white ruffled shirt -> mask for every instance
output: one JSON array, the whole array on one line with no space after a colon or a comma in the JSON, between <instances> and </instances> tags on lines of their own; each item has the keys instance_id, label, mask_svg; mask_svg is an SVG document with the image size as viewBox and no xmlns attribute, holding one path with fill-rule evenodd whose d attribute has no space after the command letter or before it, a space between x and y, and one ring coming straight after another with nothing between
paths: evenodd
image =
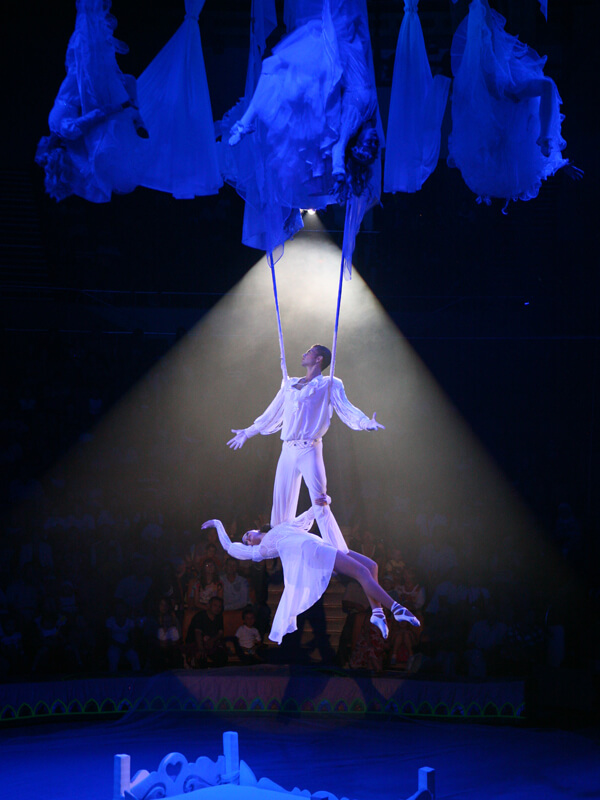
<instances>
[{"instance_id":1,"label":"white ruffled shirt","mask_svg":"<svg viewBox=\"0 0 600 800\"><path fill-rule=\"evenodd\" d=\"M325 434L329 427L333 409L347 426L355 430L367 430L371 421L367 415L350 403L345 394L343 383L339 378L334 377L331 392L329 390L331 377L319 375L299 389L292 388L300 379L296 377L288 378L282 382L281 388L269 406L254 422L251 426L245 429L245 433L249 438L257 434L267 435L281 430L281 437L283 441L319 439Z\"/></svg>"}]
</instances>

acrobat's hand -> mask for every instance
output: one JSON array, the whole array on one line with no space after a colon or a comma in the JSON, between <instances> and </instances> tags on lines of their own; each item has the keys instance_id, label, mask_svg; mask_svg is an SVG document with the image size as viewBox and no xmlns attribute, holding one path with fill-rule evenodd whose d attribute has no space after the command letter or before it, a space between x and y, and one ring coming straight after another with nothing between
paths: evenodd
<instances>
[{"instance_id":1,"label":"acrobat's hand","mask_svg":"<svg viewBox=\"0 0 600 800\"><path fill-rule=\"evenodd\" d=\"M331 501L331 499L326 495L320 495L314 498L314 504L320 506L327 506Z\"/></svg>"},{"instance_id":2,"label":"acrobat's hand","mask_svg":"<svg viewBox=\"0 0 600 800\"><path fill-rule=\"evenodd\" d=\"M584 171L580 168L570 162L564 166L562 170L564 174L571 178L573 180L581 180L584 176Z\"/></svg>"},{"instance_id":3,"label":"acrobat's hand","mask_svg":"<svg viewBox=\"0 0 600 800\"><path fill-rule=\"evenodd\" d=\"M381 429L385 430L385 426L376 421L376 411L373 416L365 426L365 430L374 431Z\"/></svg>"},{"instance_id":4,"label":"acrobat's hand","mask_svg":"<svg viewBox=\"0 0 600 800\"><path fill-rule=\"evenodd\" d=\"M231 147L237 145L245 135L254 131L256 126L251 122L247 122L245 123L240 120L231 127L228 143Z\"/></svg>"},{"instance_id":5,"label":"acrobat's hand","mask_svg":"<svg viewBox=\"0 0 600 800\"><path fill-rule=\"evenodd\" d=\"M208 520L202 524L201 529L205 529L217 527L215 525L215 520Z\"/></svg>"},{"instance_id":6,"label":"acrobat's hand","mask_svg":"<svg viewBox=\"0 0 600 800\"><path fill-rule=\"evenodd\" d=\"M346 178L345 172L339 172L333 175L333 186L331 193L337 203L342 204L347 201L349 194L349 187Z\"/></svg>"},{"instance_id":7,"label":"acrobat's hand","mask_svg":"<svg viewBox=\"0 0 600 800\"><path fill-rule=\"evenodd\" d=\"M230 448L236 450L240 449L248 439L244 429L232 429L232 432L236 435L226 443Z\"/></svg>"}]
</instances>

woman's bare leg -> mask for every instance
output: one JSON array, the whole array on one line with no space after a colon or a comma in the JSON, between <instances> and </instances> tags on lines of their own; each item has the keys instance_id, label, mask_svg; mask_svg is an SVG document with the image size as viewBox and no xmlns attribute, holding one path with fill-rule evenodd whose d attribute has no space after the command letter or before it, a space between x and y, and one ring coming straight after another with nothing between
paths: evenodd
<instances>
[{"instance_id":1,"label":"woman's bare leg","mask_svg":"<svg viewBox=\"0 0 600 800\"><path fill-rule=\"evenodd\" d=\"M255 128L255 121L257 114L254 104L251 101L251 103L247 110L240 120L232 126L228 142L230 146L234 146L248 133L252 132Z\"/></svg>"},{"instance_id":2,"label":"woman's bare leg","mask_svg":"<svg viewBox=\"0 0 600 800\"><path fill-rule=\"evenodd\" d=\"M539 97L540 102L539 107L540 135L537 142L544 156L549 157L551 150L550 131L550 127L552 116L552 102L554 94L554 83L552 79L544 76L544 77L531 80L518 86L512 94L518 99L525 99Z\"/></svg>"},{"instance_id":3,"label":"woman's bare leg","mask_svg":"<svg viewBox=\"0 0 600 800\"><path fill-rule=\"evenodd\" d=\"M378 583L378 566L376 562L364 555L353 551L349 551L348 555L366 567L374 581ZM372 609L380 606L380 603L371 596L367 595L367 598Z\"/></svg>"},{"instance_id":4,"label":"woman's bare leg","mask_svg":"<svg viewBox=\"0 0 600 800\"><path fill-rule=\"evenodd\" d=\"M374 603L378 606L382 605L386 608L391 609L394 602L393 598L382 588L374 578L368 566L362 560L367 558L352 551L347 554L337 551L334 568L336 572L354 578L360 584L368 598L370 603Z\"/></svg>"},{"instance_id":5,"label":"woman's bare leg","mask_svg":"<svg viewBox=\"0 0 600 800\"><path fill-rule=\"evenodd\" d=\"M374 579L368 567L361 559L355 557L362 555L353 552L346 554L337 550L334 567L336 572L353 578L359 582L367 597L391 611L397 621L406 621L418 627L420 623L414 615L403 606L394 600ZM376 615L382 613L377 607L372 614Z\"/></svg>"}]
</instances>

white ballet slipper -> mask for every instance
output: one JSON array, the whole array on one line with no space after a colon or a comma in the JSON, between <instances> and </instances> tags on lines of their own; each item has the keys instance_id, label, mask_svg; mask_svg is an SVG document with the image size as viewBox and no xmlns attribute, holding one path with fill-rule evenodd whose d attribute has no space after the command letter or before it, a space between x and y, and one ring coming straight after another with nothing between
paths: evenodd
<instances>
[{"instance_id":1,"label":"white ballet slipper","mask_svg":"<svg viewBox=\"0 0 600 800\"><path fill-rule=\"evenodd\" d=\"M370 622L377 627L380 631L384 639L388 638L389 631L383 608L379 607L372 610L372 613L370 618Z\"/></svg>"},{"instance_id":2,"label":"white ballet slipper","mask_svg":"<svg viewBox=\"0 0 600 800\"><path fill-rule=\"evenodd\" d=\"M420 626L420 621L406 608L399 603L395 602L391 609L394 619L398 622L407 622L414 626Z\"/></svg>"}]
</instances>

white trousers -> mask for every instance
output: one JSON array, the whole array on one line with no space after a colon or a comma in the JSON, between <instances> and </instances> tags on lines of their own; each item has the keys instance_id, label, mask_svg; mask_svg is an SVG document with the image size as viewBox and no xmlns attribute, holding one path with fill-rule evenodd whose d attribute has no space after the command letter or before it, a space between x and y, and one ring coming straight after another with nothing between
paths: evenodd
<instances>
[{"instance_id":1,"label":"white trousers","mask_svg":"<svg viewBox=\"0 0 600 800\"><path fill-rule=\"evenodd\" d=\"M308 489L317 524L323 540L347 554L348 548L338 524L328 504L324 506L315 504L315 498L326 495L327 487L325 468L322 452L322 439L302 441L284 441L276 470L271 518L271 526L293 519L296 515L301 483L303 478Z\"/></svg>"}]
</instances>

